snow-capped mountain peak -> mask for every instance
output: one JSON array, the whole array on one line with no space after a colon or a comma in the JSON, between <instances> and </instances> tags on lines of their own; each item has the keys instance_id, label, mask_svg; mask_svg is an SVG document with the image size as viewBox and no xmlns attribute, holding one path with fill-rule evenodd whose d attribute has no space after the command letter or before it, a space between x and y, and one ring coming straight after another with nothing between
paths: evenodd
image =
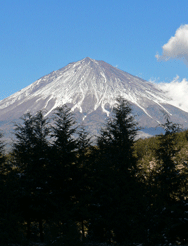
<instances>
[{"instance_id":1,"label":"snow-capped mountain peak","mask_svg":"<svg viewBox=\"0 0 188 246\"><path fill-rule=\"evenodd\" d=\"M110 65L103 61L98 61L87 57L82 60L68 64L68 65L41 78L30 85L0 102L0 121L15 120L27 112L34 113L42 109L49 115L55 108L64 104L68 104L77 115L80 122L84 120L87 125L97 128L94 123L101 122L103 121L105 117L110 115L111 109L114 104L116 97L121 96L131 102L134 110L138 116L138 119L144 127L156 126L161 120L162 115L161 110L165 111L176 118L178 109L168 104L169 99L163 91L156 85L139 78ZM184 114L181 122L185 123L187 119Z\"/></svg>"}]
</instances>

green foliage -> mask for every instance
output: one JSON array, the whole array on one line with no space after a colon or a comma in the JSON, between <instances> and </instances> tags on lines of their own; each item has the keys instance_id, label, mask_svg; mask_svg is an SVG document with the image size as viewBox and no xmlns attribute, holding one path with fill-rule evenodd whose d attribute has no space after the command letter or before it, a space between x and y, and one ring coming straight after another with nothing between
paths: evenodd
<instances>
[{"instance_id":1,"label":"green foliage","mask_svg":"<svg viewBox=\"0 0 188 246\"><path fill-rule=\"evenodd\" d=\"M75 167L76 159L77 141L74 136L77 130L76 123L73 118L73 116L68 107L64 106L57 109L54 116L54 124L52 127L52 135L53 139L52 146L52 150L51 154L52 154L50 170L51 174L51 178L50 183L52 189L53 199L55 200L59 210L62 208L67 209L71 208L72 200L74 196L73 176L74 176L76 165ZM66 218L70 212L66 211L63 216Z\"/></svg>"},{"instance_id":2,"label":"green foliage","mask_svg":"<svg viewBox=\"0 0 188 246\"><path fill-rule=\"evenodd\" d=\"M50 223L47 223L44 229L45 233L45 245L48 246L54 245L55 246L67 245L72 246L81 246L82 244L82 242L80 240L80 233L79 233L77 225L72 221L70 220L65 223L58 223L50 221Z\"/></svg>"},{"instance_id":3,"label":"green foliage","mask_svg":"<svg viewBox=\"0 0 188 246\"><path fill-rule=\"evenodd\" d=\"M165 132L163 136L163 134L158 136L158 144L155 150L156 162L156 166L152 173L152 178L149 182L153 183L152 190L152 197L153 195L152 204L152 211L153 219L152 217L153 224L150 229L150 233L154 236L159 238L159 235L163 235L163 240L161 237L160 241L171 243L173 243L178 239L172 235L173 228L180 224L181 224L178 217L180 217L179 210L181 206L181 197L180 193L182 176L181 176L177 166L176 155L180 151L180 147L178 144L178 133L180 129L179 125L175 124L170 121L168 116L166 116L166 122L162 126Z\"/></svg>"},{"instance_id":4,"label":"green foliage","mask_svg":"<svg viewBox=\"0 0 188 246\"><path fill-rule=\"evenodd\" d=\"M18 198L18 186L17 177L15 172L12 168L11 164L9 160L5 155L4 147L5 145L1 139L3 135L1 133L0 135L0 202L0 245L7 245L11 243L21 243L24 245L25 241L23 237L23 229L22 222L23 222L19 209L19 205L17 200Z\"/></svg>"},{"instance_id":5,"label":"green foliage","mask_svg":"<svg viewBox=\"0 0 188 246\"><path fill-rule=\"evenodd\" d=\"M159 190L160 190L160 197L161 195L163 200L164 199L169 200L175 198L179 189L180 183L180 178L179 173L177 169L177 163L174 158L179 151L180 150L178 144L178 136L176 133L180 131L179 125L173 123L169 121L169 120L168 116L165 123L161 125L164 129L165 130L165 134L159 136L159 145L156 151L157 160L158 164L156 172L157 172L156 178L156 182Z\"/></svg>"},{"instance_id":6,"label":"green foliage","mask_svg":"<svg viewBox=\"0 0 188 246\"><path fill-rule=\"evenodd\" d=\"M138 130L137 124L132 115L130 106L127 101L121 98L118 98L116 108L115 106L113 118L108 121L105 127L101 130L101 134L98 138L97 145L98 147L95 151L94 166L93 164L95 178L93 200L92 208L95 216L92 220L90 230L92 230L93 238L97 239L101 241L125 243L128 245L132 243L134 239L135 243L141 235L142 228L139 225L142 215L141 193L142 189L141 186L136 179L137 170L136 159L133 153L134 140Z\"/></svg>"},{"instance_id":7,"label":"green foliage","mask_svg":"<svg viewBox=\"0 0 188 246\"><path fill-rule=\"evenodd\" d=\"M13 145L13 163L16 169L19 180L20 197L19 198L20 208L23 214L24 219L27 221L27 236L29 240L31 233L30 229L31 221L38 221L39 225L40 233L40 237L43 242L42 220L48 218L49 216L51 205L51 201L49 195L48 179L48 175L49 157L48 159L49 145L47 139L49 132L48 124L47 119L44 119L42 112L38 112L34 117L29 113L23 116L22 120L22 124L16 125L15 132L16 140Z\"/></svg>"},{"instance_id":8,"label":"green foliage","mask_svg":"<svg viewBox=\"0 0 188 246\"><path fill-rule=\"evenodd\" d=\"M87 204L85 204L86 189L85 178L86 173L82 172L85 170L87 156L86 152L90 145L90 141L87 137L87 134L83 128L80 132L77 129L77 125L74 119L73 115L68 107L64 106L57 109L54 115L54 120L52 128L52 149L51 154L52 156L50 170L51 176L50 183L52 196L56 207L56 212L53 219L56 226L56 232L60 235L62 242L69 240L69 245L78 245L78 239L75 229L76 222L81 222L86 218Z\"/></svg>"},{"instance_id":9,"label":"green foliage","mask_svg":"<svg viewBox=\"0 0 188 246\"><path fill-rule=\"evenodd\" d=\"M52 123L39 112L34 116L29 113L23 116L20 124L16 125L15 132L16 139L13 143L11 153L5 156L4 151L4 144L0 134L0 245L15 243L22 245L42 241L47 245L95 245L100 243L115 245L133 245L137 244L150 245L165 245L170 243L174 244L178 241L182 243L188 243L188 234L186 229L188 225L187 207L188 187L188 131L180 131L179 125L172 123L168 117L162 126L166 133L152 138L135 140L139 128L133 117L131 108L128 102L122 98L118 98L117 103L113 111L112 119L108 119L97 140L97 146L91 146L91 139L83 127L79 128L70 109L66 106L58 108L51 119Z\"/></svg>"}]
</instances>

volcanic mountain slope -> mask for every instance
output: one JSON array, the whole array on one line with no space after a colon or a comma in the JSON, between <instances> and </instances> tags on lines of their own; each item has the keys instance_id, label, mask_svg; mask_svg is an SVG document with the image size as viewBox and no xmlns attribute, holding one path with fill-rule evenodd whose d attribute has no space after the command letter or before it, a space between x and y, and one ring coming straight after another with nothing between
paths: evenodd
<instances>
[{"instance_id":1,"label":"volcanic mountain slope","mask_svg":"<svg viewBox=\"0 0 188 246\"><path fill-rule=\"evenodd\" d=\"M121 96L132 103L133 111L140 126L144 127L146 133L148 129L156 127L164 118L163 112L167 112L171 117L174 122L182 124L184 127L188 127L188 113L185 112L169 104L169 100L161 89L154 84L146 81L116 68L103 61L98 61L87 57L80 61L71 63L64 67L41 78L30 85L5 99L0 101L0 128L7 133L12 129L12 121L16 122L25 113L30 112L33 114L40 110L44 110L46 116L50 115L56 107L66 104L70 107L75 114L76 118L79 123L83 122L87 129L92 134L97 134L105 118L110 115L112 107L117 97Z\"/></svg>"}]
</instances>

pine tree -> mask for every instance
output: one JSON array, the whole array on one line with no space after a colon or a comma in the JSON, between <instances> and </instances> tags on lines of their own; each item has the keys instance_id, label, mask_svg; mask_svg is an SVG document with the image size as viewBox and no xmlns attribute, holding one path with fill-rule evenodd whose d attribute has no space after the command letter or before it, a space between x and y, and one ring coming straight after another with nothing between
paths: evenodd
<instances>
[{"instance_id":1,"label":"pine tree","mask_svg":"<svg viewBox=\"0 0 188 246\"><path fill-rule=\"evenodd\" d=\"M7 204L6 193L5 195L6 189L6 174L7 170L5 166L4 146L4 144L2 140L1 140L3 135L0 131L0 201L1 199L0 208L0 242L3 246L4 245L9 242L8 241L9 231L12 228L7 227L6 221L7 213L6 208Z\"/></svg>"},{"instance_id":2,"label":"pine tree","mask_svg":"<svg viewBox=\"0 0 188 246\"><path fill-rule=\"evenodd\" d=\"M153 176L154 183L155 185L153 191L153 218L156 218L152 221L151 232L155 238L160 238L160 243L173 243L177 240L175 231L174 230L179 223L178 218L180 216L178 212L181 206L180 199L181 201L181 191L180 193L181 185L181 176L177 166L176 156L179 151L178 141L178 137L177 133L181 130L180 126L170 121L169 116L165 113L165 123L160 125L164 130L164 134L158 135L158 147L156 150L157 167Z\"/></svg>"},{"instance_id":3,"label":"pine tree","mask_svg":"<svg viewBox=\"0 0 188 246\"><path fill-rule=\"evenodd\" d=\"M64 106L57 108L54 114L53 121L51 139L52 137L52 152L53 160L51 164L51 171L50 169L51 176L50 185L53 199L56 206L56 212L54 218L54 223L60 227L56 230L59 234L57 235L62 242L68 240L66 237L73 237L69 239L70 243L74 244L77 237L74 241L74 236L77 235L75 224L75 214L74 210L76 201L75 178L76 172L78 176L76 163L77 161L77 156L78 142L76 137L77 129L77 125L72 114L70 109L65 105Z\"/></svg>"},{"instance_id":4,"label":"pine tree","mask_svg":"<svg viewBox=\"0 0 188 246\"><path fill-rule=\"evenodd\" d=\"M5 145L3 141L2 140L3 135L4 134L0 133L0 202L0 245L8 245L12 243L23 243L22 236L23 236L22 225L23 220L22 220L17 200L18 196L18 186L17 177L12 167L9 159L5 153Z\"/></svg>"},{"instance_id":5,"label":"pine tree","mask_svg":"<svg viewBox=\"0 0 188 246\"><path fill-rule=\"evenodd\" d=\"M64 106L57 109L54 115L54 119L52 129L52 137L53 139L52 148L54 159L53 157L52 173L54 189L54 193L55 192L59 193L59 196L58 196L62 203L60 206L65 203L65 204L70 201L71 197L72 175L72 170L76 161L77 140L74 136L77 130L76 123L73 118L73 114L69 111L71 110L66 106Z\"/></svg>"},{"instance_id":6,"label":"pine tree","mask_svg":"<svg viewBox=\"0 0 188 246\"><path fill-rule=\"evenodd\" d=\"M47 138L49 134L48 122L46 118L45 120L41 111L39 111L34 117L29 113L22 117L22 123L16 125L15 132L16 139L13 145L13 160L18 172L20 185L20 203L23 213L24 218L27 222L27 238L30 239L31 231L31 221L35 221L39 223L39 228L40 238L42 242L44 239L43 235L42 220L47 219L50 207L50 202L48 198L49 191L48 180L48 172L49 160L48 156L49 148L49 144Z\"/></svg>"},{"instance_id":7,"label":"pine tree","mask_svg":"<svg viewBox=\"0 0 188 246\"><path fill-rule=\"evenodd\" d=\"M96 214L92 221L91 228L94 232L94 236L100 241L102 240L107 241L116 241L120 243L132 244L132 243L137 241L141 234L139 230L139 224L141 219L142 201L140 187L136 179L137 171L136 159L133 154L133 147L136 135L139 129L134 119L130 105L127 101L121 98L118 98L117 103L113 111L113 118L109 119L105 127L101 130L101 134L98 139L97 142L96 158L94 166L95 174L95 199L93 202L93 208Z\"/></svg>"},{"instance_id":8,"label":"pine tree","mask_svg":"<svg viewBox=\"0 0 188 246\"><path fill-rule=\"evenodd\" d=\"M180 183L180 178L176 163L174 159L179 150L178 145L178 136L179 135L175 134L181 130L179 125L171 122L168 115L166 115L166 122L163 124L161 124L165 132L164 135L159 135L159 146L157 150L156 149L156 153L158 160L158 164L159 164L157 172L160 174L155 178L157 178L158 188L160 191L160 193L164 200L168 202L169 200L174 199L177 195Z\"/></svg>"},{"instance_id":9,"label":"pine tree","mask_svg":"<svg viewBox=\"0 0 188 246\"><path fill-rule=\"evenodd\" d=\"M90 174L91 168L91 149L92 151L91 142L91 138L83 126L81 126L78 135L77 157L76 166L75 171L76 171L73 178L76 201L76 205L74 211L75 211L75 215L76 221L78 221L80 225L80 230L82 233L82 241L84 241L85 240L86 228L88 228L89 221L90 217L89 207L91 198L91 194L90 190L91 186L91 172Z\"/></svg>"}]
</instances>

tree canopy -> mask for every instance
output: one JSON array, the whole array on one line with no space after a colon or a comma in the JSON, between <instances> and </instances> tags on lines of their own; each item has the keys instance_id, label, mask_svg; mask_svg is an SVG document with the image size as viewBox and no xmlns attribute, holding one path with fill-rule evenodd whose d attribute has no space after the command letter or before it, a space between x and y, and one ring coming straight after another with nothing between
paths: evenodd
<instances>
[{"instance_id":1,"label":"tree canopy","mask_svg":"<svg viewBox=\"0 0 188 246\"><path fill-rule=\"evenodd\" d=\"M20 119L20 123L15 125L14 138L10 152L5 154L5 144L0 133L0 241L1 245L9 245L13 244L26 245L42 242L46 245L99 245L103 243L114 245L155 245L184 244L188 242L187 223L188 219L187 215L188 161L188 131L181 131L180 126L172 122L167 114L163 125L164 134L146 139L135 139L140 129L135 119L129 102L120 97L117 101L110 118L109 117L99 133L94 146L92 139L83 126L79 126L72 111L65 105L56 109L53 115L48 118L40 111L34 115L27 113Z\"/></svg>"}]
</instances>

